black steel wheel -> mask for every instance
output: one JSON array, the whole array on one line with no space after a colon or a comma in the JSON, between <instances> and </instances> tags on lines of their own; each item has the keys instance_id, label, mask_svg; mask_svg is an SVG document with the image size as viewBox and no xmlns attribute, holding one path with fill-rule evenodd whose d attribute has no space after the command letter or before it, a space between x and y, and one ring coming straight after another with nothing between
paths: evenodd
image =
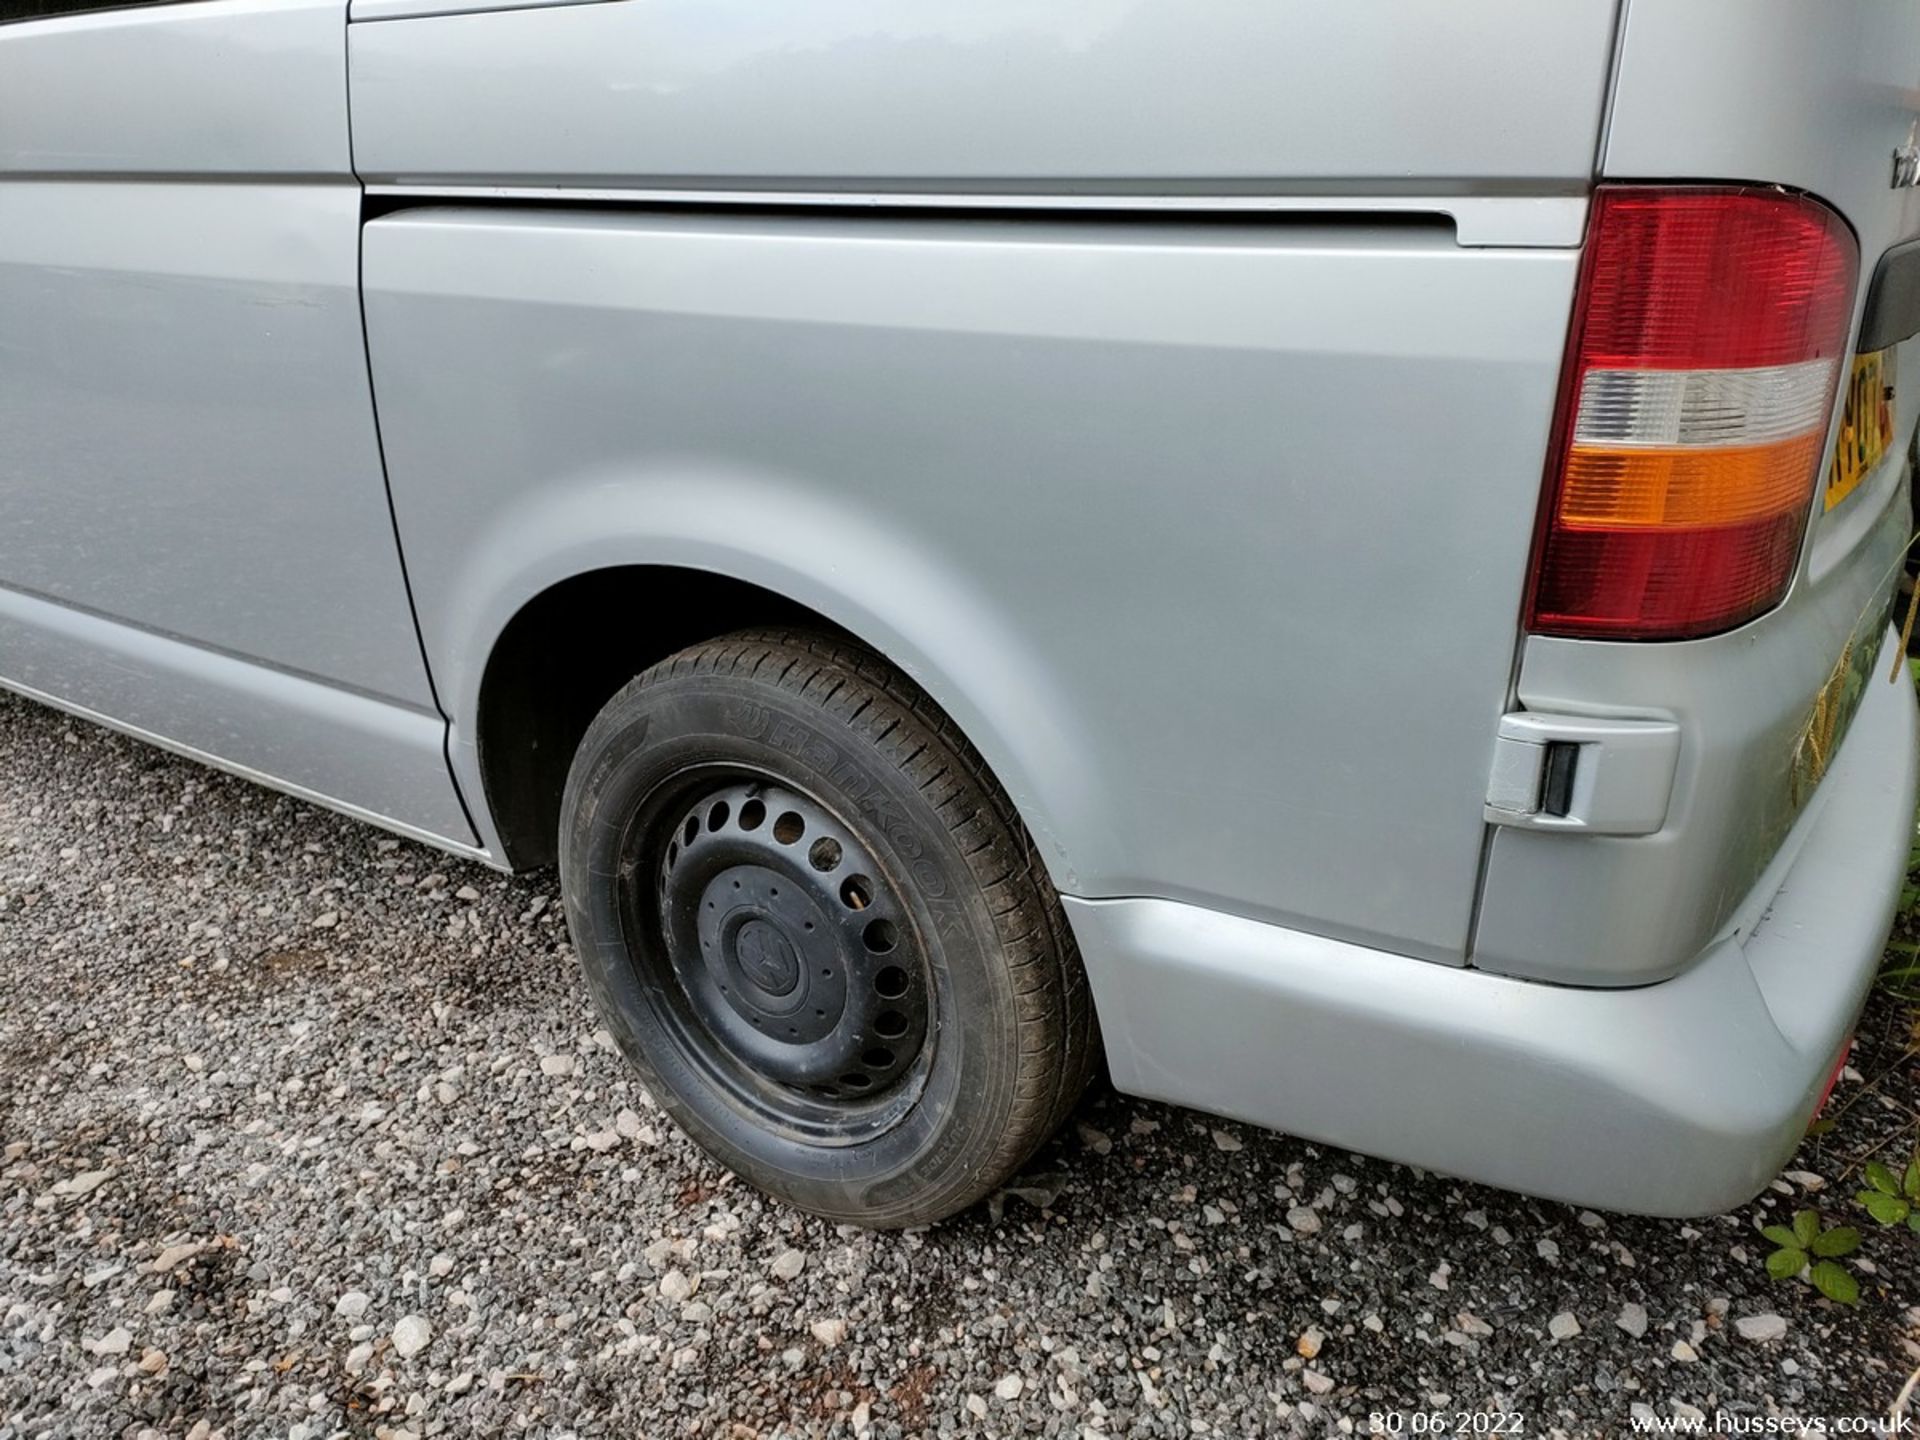
<instances>
[{"instance_id":1,"label":"black steel wheel","mask_svg":"<svg viewBox=\"0 0 1920 1440\"><path fill-rule=\"evenodd\" d=\"M817 800L769 780L707 777L666 782L660 801L642 808L659 819L639 829L627 904L637 926L658 923L659 943L640 950L641 962L666 966L657 988L685 1016L675 1038L744 1107L759 1110L768 1122L829 1145L862 1138L905 1112L923 1076L933 995L912 916L865 841Z\"/></svg>"},{"instance_id":2,"label":"black steel wheel","mask_svg":"<svg viewBox=\"0 0 1920 1440\"><path fill-rule=\"evenodd\" d=\"M570 925L596 1004L621 1048L677 1123L729 1167L782 1199L831 1218L878 1226L923 1223L950 1214L997 1188L1065 1117L1092 1067L1095 1037L1086 983L1063 914L1012 808L979 757L923 693L868 650L806 632L755 632L727 637L672 657L621 690L594 721L575 756L563 804L560 863Z\"/></svg>"}]
</instances>

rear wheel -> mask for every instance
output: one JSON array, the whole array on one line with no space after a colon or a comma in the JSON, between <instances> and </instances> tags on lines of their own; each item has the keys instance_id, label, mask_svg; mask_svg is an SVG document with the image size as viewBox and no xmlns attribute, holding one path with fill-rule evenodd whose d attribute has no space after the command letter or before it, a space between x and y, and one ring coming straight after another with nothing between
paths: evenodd
<instances>
[{"instance_id":1,"label":"rear wheel","mask_svg":"<svg viewBox=\"0 0 1920 1440\"><path fill-rule=\"evenodd\" d=\"M570 926L598 1009L624 1052L677 1123L725 1164L766 1191L819 1215L878 1227L923 1223L951 1214L996 1189L1060 1123L1084 1086L1094 1057L1093 1023L1083 973L1058 901L1019 821L978 756L917 687L869 651L808 632L746 632L690 649L650 669L615 696L592 724L574 760L563 803L560 856Z\"/></svg>"}]
</instances>

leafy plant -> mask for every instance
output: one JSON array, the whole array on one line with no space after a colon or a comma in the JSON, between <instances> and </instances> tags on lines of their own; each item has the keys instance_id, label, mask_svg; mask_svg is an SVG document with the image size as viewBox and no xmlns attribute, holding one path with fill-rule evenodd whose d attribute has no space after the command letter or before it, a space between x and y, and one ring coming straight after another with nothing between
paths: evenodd
<instances>
[{"instance_id":1,"label":"leafy plant","mask_svg":"<svg viewBox=\"0 0 1920 1440\"><path fill-rule=\"evenodd\" d=\"M1920 941L1890 940L1888 944L1888 959L1880 973L1879 980L1891 993L1908 1000L1920 999Z\"/></svg>"},{"instance_id":2,"label":"leafy plant","mask_svg":"<svg viewBox=\"0 0 1920 1440\"><path fill-rule=\"evenodd\" d=\"M1761 1233L1778 1247L1766 1260L1767 1271L1777 1281L1805 1274L1809 1282L1825 1297L1842 1304L1856 1304L1859 1297L1858 1281L1837 1260L1857 1249L1861 1238L1856 1228L1841 1226L1823 1230L1820 1216L1809 1208L1794 1214L1791 1227L1776 1225L1765 1226Z\"/></svg>"},{"instance_id":3,"label":"leafy plant","mask_svg":"<svg viewBox=\"0 0 1920 1440\"><path fill-rule=\"evenodd\" d=\"M1897 1179L1890 1169L1876 1160L1865 1166L1865 1176L1870 1188L1858 1192L1856 1199L1882 1227L1906 1224L1909 1229L1920 1233L1920 1157L1909 1161L1903 1175Z\"/></svg>"}]
</instances>

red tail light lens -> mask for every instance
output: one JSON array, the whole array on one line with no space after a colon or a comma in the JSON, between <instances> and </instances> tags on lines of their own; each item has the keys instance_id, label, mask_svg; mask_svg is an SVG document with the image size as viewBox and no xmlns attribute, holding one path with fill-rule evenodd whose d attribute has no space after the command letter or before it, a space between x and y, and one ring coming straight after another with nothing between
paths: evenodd
<instances>
[{"instance_id":1,"label":"red tail light lens","mask_svg":"<svg viewBox=\"0 0 1920 1440\"><path fill-rule=\"evenodd\" d=\"M1775 606L1785 594L1797 560L1839 379L1857 279L1857 246L1840 217L1813 199L1762 189L1603 187L1597 190L1579 284L1551 453L1544 523L1528 605L1528 627L1540 633L1623 639L1684 639L1730 629Z\"/></svg>"}]
</instances>

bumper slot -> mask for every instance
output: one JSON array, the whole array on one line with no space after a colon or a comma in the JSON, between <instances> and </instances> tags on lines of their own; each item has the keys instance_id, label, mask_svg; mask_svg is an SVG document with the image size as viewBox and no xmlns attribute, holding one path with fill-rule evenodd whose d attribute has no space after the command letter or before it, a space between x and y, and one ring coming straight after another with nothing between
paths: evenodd
<instances>
[{"instance_id":1,"label":"bumper slot","mask_svg":"<svg viewBox=\"0 0 1920 1440\"><path fill-rule=\"evenodd\" d=\"M1503 716L1498 729L1494 766L1484 813L1491 824L1595 834L1640 835L1658 831L1667 816L1680 749L1680 727L1671 721L1616 719L1521 712Z\"/></svg>"}]
</instances>

